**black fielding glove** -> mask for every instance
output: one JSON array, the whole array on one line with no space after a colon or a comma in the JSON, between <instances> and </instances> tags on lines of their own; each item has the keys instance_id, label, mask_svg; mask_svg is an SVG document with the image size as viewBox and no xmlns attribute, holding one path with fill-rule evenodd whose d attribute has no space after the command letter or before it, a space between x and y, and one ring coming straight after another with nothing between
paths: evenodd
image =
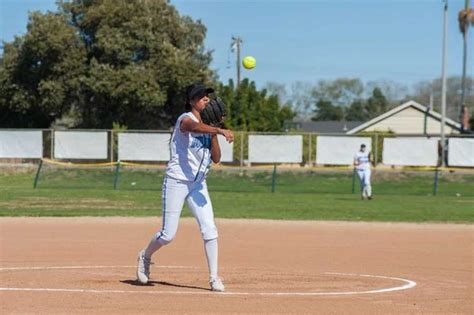
<instances>
[{"instance_id":1,"label":"black fielding glove","mask_svg":"<svg viewBox=\"0 0 474 315\"><path fill-rule=\"evenodd\" d=\"M217 97L217 98L211 100L205 108L200 114L203 122L204 123L211 126L220 128L223 127L223 119L226 114L226 105L221 99Z\"/></svg>"}]
</instances>

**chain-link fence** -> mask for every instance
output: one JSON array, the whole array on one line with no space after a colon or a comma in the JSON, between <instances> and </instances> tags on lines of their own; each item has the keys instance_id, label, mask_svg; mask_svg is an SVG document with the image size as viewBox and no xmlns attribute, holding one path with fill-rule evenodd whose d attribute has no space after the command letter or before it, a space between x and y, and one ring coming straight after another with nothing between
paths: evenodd
<instances>
[{"instance_id":1,"label":"chain-link fence","mask_svg":"<svg viewBox=\"0 0 474 315\"><path fill-rule=\"evenodd\" d=\"M268 133L256 132L238 132L234 133L234 142L230 148L231 158L221 164L240 168L265 164L287 164L295 167L299 166L304 167L346 165L352 165L351 160L357 149L354 145L359 145L359 138L370 143L374 166L383 163L384 144L388 138L407 139L409 144L409 139L439 140L439 135L425 135L421 134L401 135L396 135L392 133L361 133L357 135L313 133L305 132ZM114 163L119 161L119 134L126 133L132 133L140 135L149 134L163 134L171 136L171 131L167 130L81 130L74 130L60 131L49 129L42 130L22 129L0 129L0 135L11 133L20 134L25 131L34 131L41 132L42 140L42 156L33 157L11 156L1 153L8 152L14 140L6 143L5 137L0 137L0 163L34 163L43 158L68 162L94 163L107 162ZM275 162L262 162L258 160L252 160L251 151L260 150L268 150L268 154L272 154L271 148L251 146L250 139L254 136L269 136L269 138L277 136L300 136L294 137L297 142L301 141L296 150L301 150L299 159L289 159L288 162L276 162L281 160L275 159ZM88 141L71 145L78 147L94 142L95 134L101 134L105 141L99 145L106 147L101 149L107 152L98 157L87 157L72 158L58 154L59 148L62 144L56 138L62 133L88 133ZM323 154L332 151L333 158L337 155L346 155L346 162L335 163L322 159ZM145 159L140 160L141 164L163 165L167 163L167 158L157 159ZM459 139L474 140L474 135L449 135L446 139ZM169 140L168 143L161 143L160 147L154 147L153 150L169 151ZM465 158L469 159L470 148L466 148ZM408 147L405 151L409 152L417 149ZM317 143L325 139L324 147ZM468 162L464 167L471 167ZM286 155L285 148L281 148ZM271 161L270 157L264 161ZM347 142L335 141L342 140Z\"/></svg>"}]
</instances>

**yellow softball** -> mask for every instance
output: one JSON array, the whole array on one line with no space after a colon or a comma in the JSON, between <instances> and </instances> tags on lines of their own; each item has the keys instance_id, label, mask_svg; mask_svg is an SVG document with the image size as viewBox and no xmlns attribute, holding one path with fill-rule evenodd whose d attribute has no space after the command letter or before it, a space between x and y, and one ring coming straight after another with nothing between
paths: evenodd
<instances>
[{"instance_id":1,"label":"yellow softball","mask_svg":"<svg viewBox=\"0 0 474 315\"><path fill-rule=\"evenodd\" d=\"M247 69L253 69L256 65L256 59L254 57L250 56L246 56L245 58L244 56L242 63L244 68Z\"/></svg>"}]
</instances>

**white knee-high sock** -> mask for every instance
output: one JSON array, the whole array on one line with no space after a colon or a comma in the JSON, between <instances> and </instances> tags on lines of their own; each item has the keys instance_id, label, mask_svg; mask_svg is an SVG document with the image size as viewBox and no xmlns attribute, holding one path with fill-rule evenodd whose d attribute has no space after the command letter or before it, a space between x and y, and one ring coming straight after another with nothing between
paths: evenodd
<instances>
[{"instance_id":1,"label":"white knee-high sock","mask_svg":"<svg viewBox=\"0 0 474 315\"><path fill-rule=\"evenodd\" d=\"M371 197L372 195L371 185L370 184L366 186L367 188L367 196Z\"/></svg>"},{"instance_id":2,"label":"white knee-high sock","mask_svg":"<svg viewBox=\"0 0 474 315\"><path fill-rule=\"evenodd\" d=\"M163 241L161 241L160 236L161 234L159 233L155 235L154 235L152 239L150 241L148 245L145 249L145 251L144 256L149 259L150 259L153 254L160 248L164 245Z\"/></svg>"},{"instance_id":3,"label":"white knee-high sock","mask_svg":"<svg viewBox=\"0 0 474 315\"><path fill-rule=\"evenodd\" d=\"M209 273L211 279L217 278L218 276L218 243L217 238L215 239L209 240L205 240L204 243L205 250L208 263Z\"/></svg>"}]
</instances>

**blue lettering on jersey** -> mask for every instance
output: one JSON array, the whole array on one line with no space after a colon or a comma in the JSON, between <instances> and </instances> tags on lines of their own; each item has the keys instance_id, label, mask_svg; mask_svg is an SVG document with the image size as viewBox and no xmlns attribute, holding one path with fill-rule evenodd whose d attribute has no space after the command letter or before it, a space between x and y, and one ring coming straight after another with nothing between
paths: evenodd
<instances>
[{"instance_id":1,"label":"blue lettering on jersey","mask_svg":"<svg viewBox=\"0 0 474 315\"><path fill-rule=\"evenodd\" d=\"M192 137L192 142L190 146L191 148L195 148L199 149L204 148L211 149L211 138L208 136L204 136L204 135L202 136Z\"/></svg>"}]
</instances>

